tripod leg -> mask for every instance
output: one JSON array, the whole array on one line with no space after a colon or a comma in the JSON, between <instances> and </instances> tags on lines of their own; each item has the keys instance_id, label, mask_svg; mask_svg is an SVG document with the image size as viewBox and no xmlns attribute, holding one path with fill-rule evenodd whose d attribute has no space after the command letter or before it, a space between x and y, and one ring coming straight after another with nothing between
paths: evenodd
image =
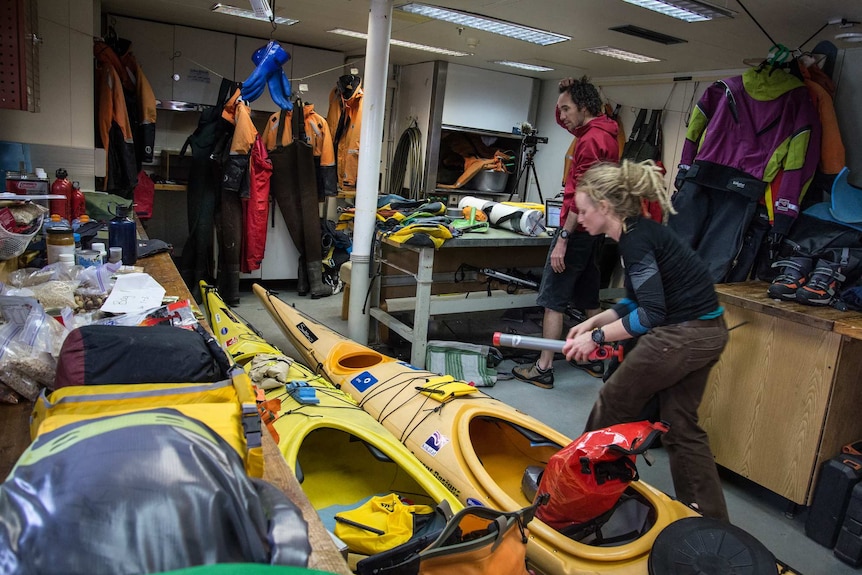
<instances>
[{"instance_id":1,"label":"tripod leg","mask_svg":"<svg viewBox=\"0 0 862 575\"><path fill-rule=\"evenodd\" d=\"M514 184L512 190L507 201L511 202L514 195L518 190L522 176L523 176L526 170L522 170L518 175Z\"/></svg>"},{"instance_id":2,"label":"tripod leg","mask_svg":"<svg viewBox=\"0 0 862 575\"><path fill-rule=\"evenodd\" d=\"M539 203L544 203L544 199L542 193L540 184L537 172L534 164L531 164L532 169L535 180L537 191L539 198Z\"/></svg>"}]
</instances>

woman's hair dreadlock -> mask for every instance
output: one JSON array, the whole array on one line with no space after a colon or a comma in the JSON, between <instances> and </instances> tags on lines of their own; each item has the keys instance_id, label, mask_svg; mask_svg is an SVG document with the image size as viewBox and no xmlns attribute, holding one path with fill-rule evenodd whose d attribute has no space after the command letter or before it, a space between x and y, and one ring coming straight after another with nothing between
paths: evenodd
<instances>
[{"instance_id":1,"label":"woman's hair dreadlock","mask_svg":"<svg viewBox=\"0 0 862 575\"><path fill-rule=\"evenodd\" d=\"M675 214L663 177L661 168L651 159L640 163L623 160L620 164L602 163L595 165L586 171L578 182L577 191L586 193L595 203L605 200L616 214L624 221L628 218L646 214L646 201L657 201L661 207L663 223L666 223L670 214Z\"/></svg>"}]
</instances>

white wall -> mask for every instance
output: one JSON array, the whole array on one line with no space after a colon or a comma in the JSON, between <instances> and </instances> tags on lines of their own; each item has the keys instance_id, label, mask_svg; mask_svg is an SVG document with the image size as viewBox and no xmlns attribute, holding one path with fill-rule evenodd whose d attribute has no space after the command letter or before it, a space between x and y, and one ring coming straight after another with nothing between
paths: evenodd
<instances>
[{"instance_id":1,"label":"white wall","mask_svg":"<svg viewBox=\"0 0 862 575\"><path fill-rule=\"evenodd\" d=\"M40 111L36 113L11 110L0 110L0 139L43 145L38 151L43 154L38 158L33 157L34 166L45 168L50 177L59 166L69 169L70 178L80 181L83 189L92 189L94 156L94 123L93 119L94 99L93 59L92 52L94 23L98 18L94 14L94 0L38 0L39 32L42 42L39 52ZM64 157L66 148L74 148Z\"/></svg>"},{"instance_id":2,"label":"white wall","mask_svg":"<svg viewBox=\"0 0 862 575\"><path fill-rule=\"evenodd\" d=\"M492 71L450 63L448 64L442 119L442 124L511 133L513 127L518 126L524 121L531 120L534 108L533 95L535 79L516 75Z\"/></svg>"},{"instance_id":3,"label":"white wall","mask_svg":"<svg viewBox=\"0 0 862 575\"><path fill-rule=\"evenodd\" d=\"M391 112L392 116L387 124L392 127L388 140L390 144L390 162L402 134L411 124L414 119L421 134L421 155L424 164L427 160L427 153L431 120L431 102L435 81L435 64L433 61L400 67L395 88L395 96ZM405 183L409 185L411 175L408 169L405 175ZM418 197L422 190L410 191Z\"/></svg>"},{"instance_id":4,"label":"white wall","mask_svg":"<svg viewBox=\"0 0 862 575\"><path fill-rule=\"evenodd\" d=\"M93 0L38 0L39 34L42 39L39 56L40 96L40 112L34 113L10 110L0 110L0 139L30 143L93 149L93 100L94 96L92 55L94 10Z\"/></svg>"}]
</instances>

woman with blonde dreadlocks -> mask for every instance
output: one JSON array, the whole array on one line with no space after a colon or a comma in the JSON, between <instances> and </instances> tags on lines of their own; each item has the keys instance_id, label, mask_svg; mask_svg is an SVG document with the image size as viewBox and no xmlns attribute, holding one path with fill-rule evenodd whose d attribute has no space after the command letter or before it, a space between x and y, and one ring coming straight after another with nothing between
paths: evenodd
<instances>
[{"instance_id":1,"label":"woman with blonde dreadlocks","mask_svg":"<svg viewBox=\"0 0 862 575\"><path fill-rule=\"evenodd\" d=\"M662 440L668 455L676 496L682 502L696 506L705 516L728 521L726 505L707 435L698 422L698 410L710 370L724 349L728 335L711 278L704 263L672 230L644 215L647 200L661 204L664 222L674 212L659 169L653 162L634 163L625 161L621 165L599 164L589 169L579 181L577 189L578 222L592 235L604 234L617 240L625 272L626 297L613 307L572 328L563 349L568 360L584 361L593 350L606 341L619 341L637 337L638 343L603 386L586 424L587 431L603 428L614 424L638 420L644 406L654 396L658 397L661 417L671 427Z\"/></svg>"}]
</instances>

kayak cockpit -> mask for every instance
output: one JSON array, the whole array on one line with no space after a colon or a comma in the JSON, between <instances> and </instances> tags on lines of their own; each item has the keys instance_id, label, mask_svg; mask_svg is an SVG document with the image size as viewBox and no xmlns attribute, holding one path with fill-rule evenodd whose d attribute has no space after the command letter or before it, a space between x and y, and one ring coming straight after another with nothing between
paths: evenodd
<instances>
[{"instance_id":1,"label":"kayak cockpit","mask_svg":"<svg viewBox=\"0 0 862 575\"><path fill-rule=\"evenodd\" d=\"M472 418L469 429L471 444L481 465L498 487L519 506L525 506L531 503L536 493L540 476L550 457L565 447L540 433L512 422L488 416ZM585 545L608 547L624 545L638 539L656 523L658 512L647 497L634 487L628 487L613 508L596 518L560 531L561 535Z\"/></svg>"}]
</instances>

